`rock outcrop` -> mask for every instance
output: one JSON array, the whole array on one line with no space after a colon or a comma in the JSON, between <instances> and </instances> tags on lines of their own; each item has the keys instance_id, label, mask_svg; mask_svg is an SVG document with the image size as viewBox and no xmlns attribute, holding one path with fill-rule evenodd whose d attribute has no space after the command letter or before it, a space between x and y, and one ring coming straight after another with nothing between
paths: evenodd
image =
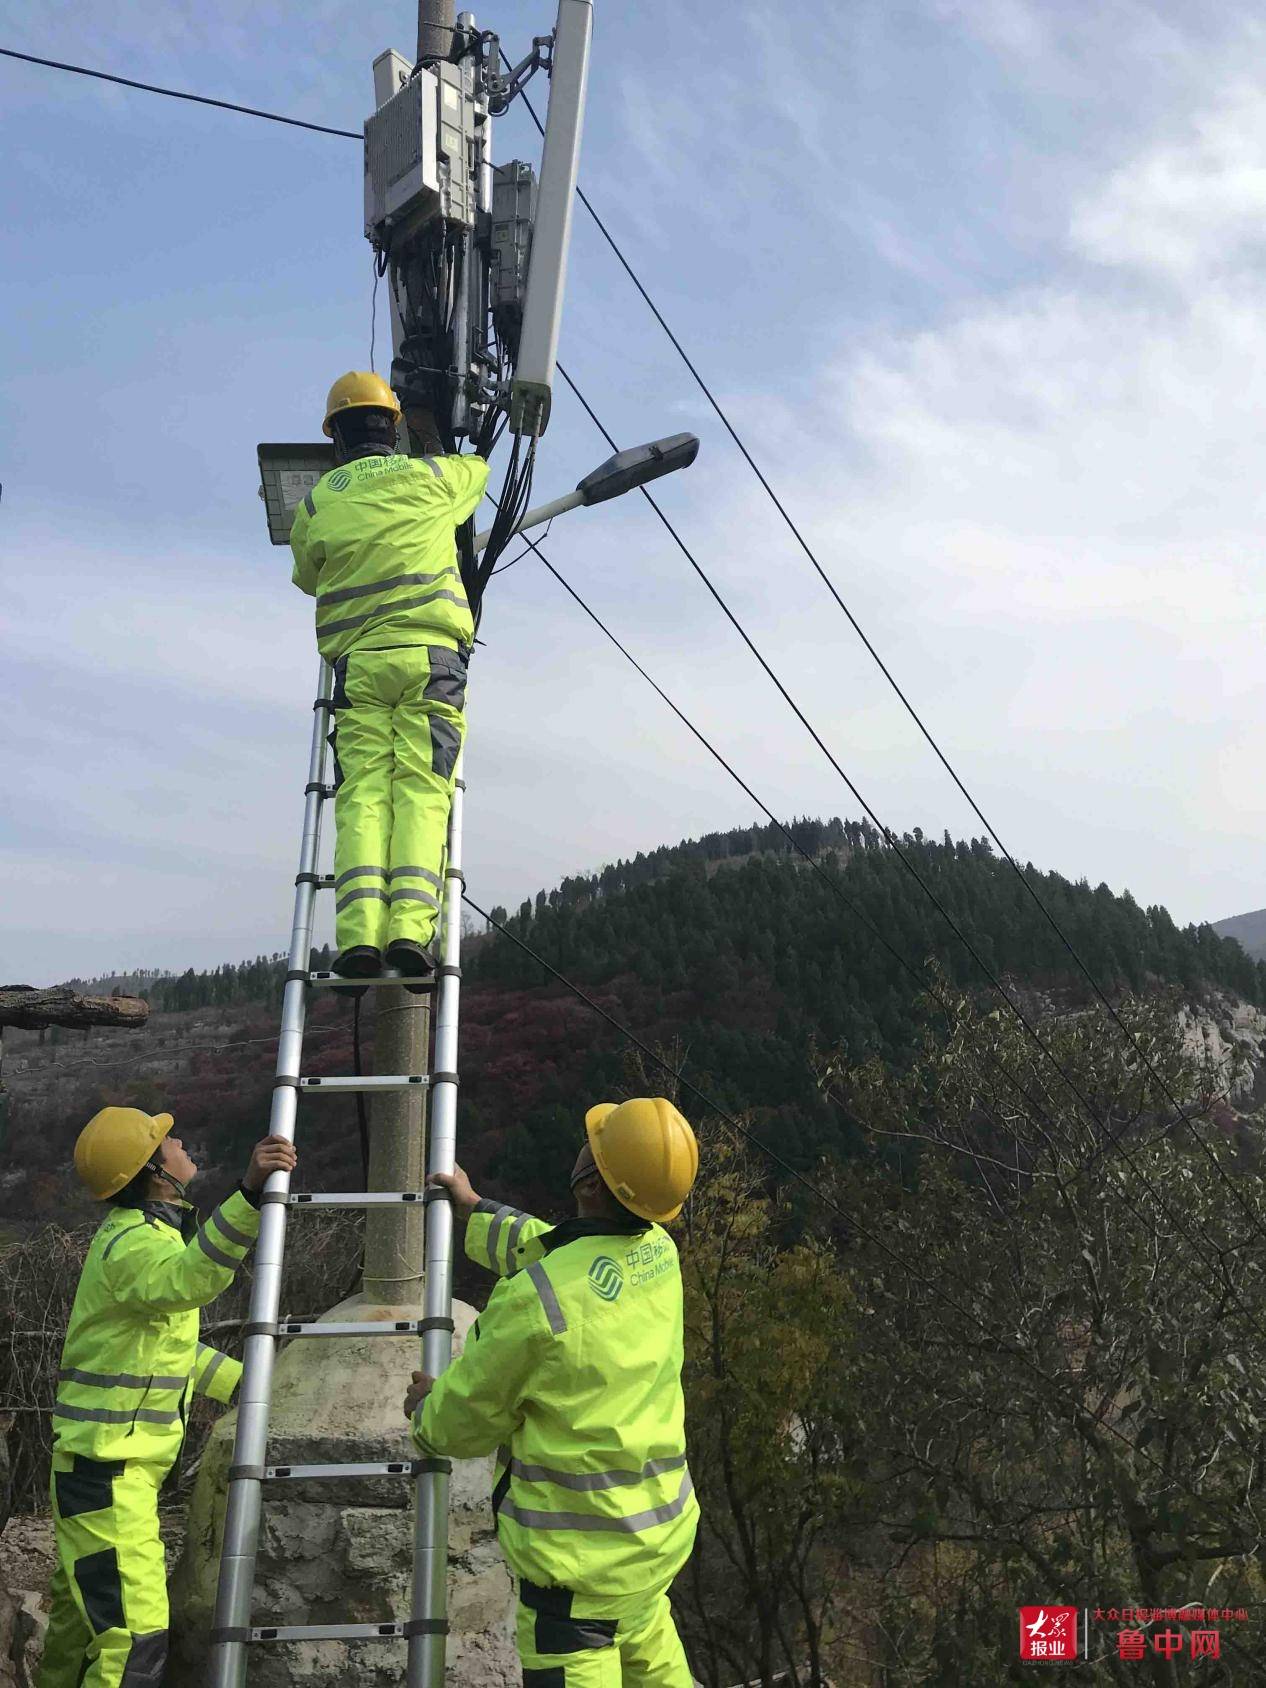
<instances>
[{"instance_id":1,"label":"rock outcrop","mask_svg":"<svg viewBox=\"0 0 1266 1688\"><path fill-rule=\"evenodd\" d=\"M1266 1013L1237 997L1221 992L1211 993L1198 1009L1187 1008L1180 1015L1187 1052L1206 1058L1218 1088L1225 1090L1231 1106L1239 1113L1254 1112L1266 1099Z\"/></svg>"},{"instance_id":2,"label":"rock outcrop","mask_svg":"<svg viewBox=\"0 0 1266 1688\"><path fill-rule=\"evenodd\" d=\"M46 1620L40 1611L38 1597L32 1593L13 1593L0 1587L0 1688L33 1688Z\"/></svg>"}]
</instances>

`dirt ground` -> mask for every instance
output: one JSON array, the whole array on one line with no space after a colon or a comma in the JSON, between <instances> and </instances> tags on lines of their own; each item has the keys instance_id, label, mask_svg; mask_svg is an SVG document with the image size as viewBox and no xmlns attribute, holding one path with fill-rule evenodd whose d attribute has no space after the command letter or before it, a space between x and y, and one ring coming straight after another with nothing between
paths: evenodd
<instances>
[{"instance_id":1,"label":"dirt ground","mask_svg":"<svg viewBox=\"0 0 1266 1688\"><path fill-rule=\"evenodd\" d=\"M11 1517L0 1536L0 1586L13 1592L32 1591L46 1596L55 1561L51 1517Z\"/></svg>"}]
</instances>

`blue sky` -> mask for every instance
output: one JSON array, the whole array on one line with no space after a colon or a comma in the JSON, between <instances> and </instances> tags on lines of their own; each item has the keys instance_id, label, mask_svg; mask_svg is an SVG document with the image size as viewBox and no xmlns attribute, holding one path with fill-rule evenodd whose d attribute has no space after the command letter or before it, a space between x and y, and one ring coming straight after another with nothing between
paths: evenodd
<instances>
[{"instance_id":1,"label":"blue sky","mask_svg":"<svg viewBox=\"0 0 1266 1688\"><path fill-rule=\"evenodd\" d=\"M816 546L825 565L1017 855L1166 904L1183 921L1262 905L1262 453L1266 103L1257 8L1000 0L861 1L790 29L769 7L598 3L582 181ZM6 679L0 976L37 982L114 967L205 965L285 944L315 666L307 603L288 584L287 553L268 546L255 486L256 441L312 437L328 380L368 359L371 285L357 145L0 61L3 407L0 417L0 647ZM468 871L477 898L512 904L566 873L753 816L746 801L530 559L497 580L471 695ZM737 456L584 214L577 215L563 356L622 444L691 426L704 441L697 466L664 489L665 503L868 798L891 826L979 830ZM2 4L0 44L355 129L372 103L371 58L412 41L409 5ZM779 813L853 813L851 799L769 687L639 499L559 522L548 552ZM560 393L537 477L541 496L566 488L606 453L591 426ZM519 51L551 16L516 0L480 19ZM498 126L497 155L535 157L535 136L514 116Z\"/></svg>"}]
</instances>

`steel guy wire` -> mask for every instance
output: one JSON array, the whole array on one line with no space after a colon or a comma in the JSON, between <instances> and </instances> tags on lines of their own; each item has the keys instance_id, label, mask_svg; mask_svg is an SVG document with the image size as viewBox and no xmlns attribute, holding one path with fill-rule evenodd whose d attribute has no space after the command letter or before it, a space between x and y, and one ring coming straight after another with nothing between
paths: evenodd
<instances>
[{"instance_id":1,"label":"steel guy wire","mask_svg":"<svg viewBox=\"0 0 1266 1688\"><path fill-rule=\"evenodd\" d=\"M903 970L919 990L931 996L947 1012L952 1006L936 985L888 940L882 929L856 900L850 897L839 880L799 843L795 836L719 750L655 680L540 549L540 542L525 536L528 548L534 551L544 567L761 812L781 832L792 848ZM1033 1097L999 1058L987 1052L982 1055L1022 1099L1053 1129L1056 1125L1043 1104ZM991 1112L992 1121L1019 1143L1018 1134ZM1054 1149L1054 1142L1047 1136L1048 1147Z\"/></svg>"},{"instance_id":2,"label":"steel guy wire","mask_svg":"<svg viewBox=\"0 0 1266 1688\"><path fill-rule=\"evenodd\" d=\"M682 360L701 391L826 588L919 731L1093 991L1177 1114L1166 1130L1183 1123L1189 1126L1198 1145L1214 1167L1263 1241L1266 1236L1185 1109L1100 984L955 769L919 713L849 607L710 388L579 184L575 192L624 271ZM523 101L539 133L545 132L526 92Z\"/></svg>"},{"instance_id":3,"label":"steel guy wire","mask_svg":"<svg viewBox=\"0 0 1266 1688\"><path fill-rule=\"evenodd\" d=\"M937 987L889 941L880 927L813 855L804 849L784 822L777 816L700 729L669 696L539 548L541 542L524 535L526 547L535 553L543 566L747 796L787 840L789 844L907 974L919 990L928 994L948 1011L951 1005ZM994 1055L985 1056L1017 1093L1052 1127L1056 1125L1044 1108ZM1019 1143L1018 1135L983 1104L996 1125ZM1054 1150L1054 1142L1046 1136L1047 1146Z\"/></svg>"},{"instance_id":4,"label":"steel guy wire","mask_svg":"<svg viewBox=\"0 0 1266 1688\"><path fill-rule=\"evenodd\" d=\"M1109 1135L1134 1166L1135 1162L1128 1146L1102 1119L1080 1086L1063 1067L1037 1029L983 958L897 840L896 835L883 824L787 689L648 489L642 486L641 493L756 660L857 801L1024 1030L1100 1131ZM613 451L618 447L560 362L557 369ZM1208 1264L1207 1258L1153 1187L1143 1180L1152 1197L1171 1224L1188 1239L1196 1255ZM1266 1232L1236 1194L1254 1229L1266 1240ZM1224 1182L1229 1182L1215 1159L1213 1164ZM1221 1266L1220 1256L1215 1269Z\"/></svg>"},{"instance_id":5,"label":"steel guy wire","mask_svg":"<svg viewBox=\"0 0 1266 1688\"><path fill-rule=\"evenodd\" d=\"M49 59L7 48L0 47L0 56L183 101L224 110L314 132L363 142L363 132L344 130L190 92L150 84L76 64Z\"/></svg>"},{"instance_id":6,"label":"steel guy wire","mask_svg":"<svg viewBox=\"0 0 1266 1688\"><path fill-rule=\"evenodd\" d=\"M852 901L837 880L801 847L791 833L719 751L656 682L542 552L538 543L525 534L526 543L556 580L714 758L836 894L844 905L862 921L886 950L921 988L948 1009L945 999L890 942L860 906ZM1053 1130L1056 1124L1042 1103L1038 1102L997 1056L972 1049L973 1058L985 1058ZM1167 1218L1172 1218L1150 1180L1139 1171L1133 1154L1118 1133L1092 1113L1095 1122L1124 1153L1143 1186ZM1266 1335L1250 1311L1232 1291L1235 1307L1258 1336ZM1066 1186L1069 1190L1095 1165L1093 1155L1080 1164ZM990 1106L981 1101L991 1119L1020 1144L1018 1133L999 1119ZM1178 1227L1191 1246L1193 1260L1208 1267L1208 1258L1197 1249L1188 1232ZM1221 1273L1224 1254L1219 1251L1214 1270ZM1055 1148L1049 1136L1045 1134L1048 1147ZM961 1151L970 1155L972 1148L964 1146Z\"/></svg>"}]
</instances>

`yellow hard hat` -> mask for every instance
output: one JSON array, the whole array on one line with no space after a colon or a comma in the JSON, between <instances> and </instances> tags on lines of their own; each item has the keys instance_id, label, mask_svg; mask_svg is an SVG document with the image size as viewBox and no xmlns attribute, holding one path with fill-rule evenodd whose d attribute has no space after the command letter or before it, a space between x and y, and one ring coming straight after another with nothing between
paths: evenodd
<instances>
[{"instance_id":1,"label":"yellow hard hat","mask_svg":"<svg viewBox=\"0 0 1266 1688\"><path fill-rule=\"evenodd\" d=\"M676 1218L693 1184L698 1168L698 1147L692 1128L678 1110L665 1098L637 1098L618 1105L604 1102L589 1109L584 1120L593 1156L604 1182L621 1203L641 1218L662 1222Z\"/></svg>"},{"instance_id":2,"label":"yellow hard hat","mask_svg":"<svg viewBox=\"0 0 1266 1688\"><path fill-rule=\"evenodd\" d=\"M81 1131L75 1145L74 1160L77 1174L95 1199L101 1200L117 1193L143 1168L172 1127L174 1117L167 1113L151 1116L137 1108L110 1106L98 1112Z\"/></svg>"},{"instance_id":3,"label":"yellow hard hat","mask_svg":"<svg viewBox=\"0 0 1266 1688\"><path fill-rule=\"evenodd\" d=\"M352 371L340 376L333 384L328 393L323 431L327 437L332 437L331 421L334 416L349 409L374 407L388 410L398 423L401 415L399 403L387 382L376 373Z\"/></svg>"}]
</instances>

